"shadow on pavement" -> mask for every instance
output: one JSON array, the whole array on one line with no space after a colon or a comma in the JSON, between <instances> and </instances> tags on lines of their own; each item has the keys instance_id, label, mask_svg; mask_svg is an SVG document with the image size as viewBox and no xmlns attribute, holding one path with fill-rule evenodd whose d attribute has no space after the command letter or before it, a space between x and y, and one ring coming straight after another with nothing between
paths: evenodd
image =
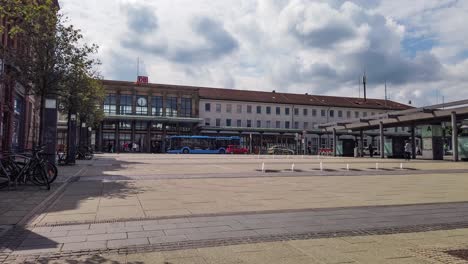
<instances>
[{"instance_id":1,"label":"shadow on pavement","mask_svg":"<svg viewBox=\"0 0 468 264\"><path fill-rule=\"evenodd\" d=\"M57 260L41 259L36 260L31 262L23 262L29 264L35 263L42 264L83 264L81 263L90 264L100 264L104 263L109 264L120 264L124 263L129 264L143 264L146 262L138 261L126 261L124 256L122 260L115 260L115 258L103 255L94 255L90 256L85 256L78 258L73 258Z\"/></svg>"}]
</instances>

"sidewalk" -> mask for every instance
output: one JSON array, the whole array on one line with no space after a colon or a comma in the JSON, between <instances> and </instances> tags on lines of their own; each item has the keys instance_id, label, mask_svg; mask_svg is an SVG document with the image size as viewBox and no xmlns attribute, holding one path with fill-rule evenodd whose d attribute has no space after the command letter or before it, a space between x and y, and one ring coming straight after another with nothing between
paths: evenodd
<instances>
[{"instance_id":1,"label":"sidewalk","mask_svg":"<svg viewBox=\"0 0 468 264\"><path fill-rule=\"evenodd\" d=\"M110 251L97 254L82 251L74 254L64 255L51 259L45 255L41 257L23 256L12 256L4 263L21 263L25 260L30 260L23 263L97 263L118 263L139 264L143 263L166 264L245 264L249 263L262 264L309 264L366 263L393 264L466 263L466 260L457 257L466 253L468 245L468 229L456 229L445 231L432 231L420 233L411 233L384 235L374 235L285 241L258 243L251 243L225 246L203 247L190 249L174 250L170 247L154 252L136 249L132 251Z\"/></svg>"},{"instance_id":2,"label":"sidewalk","mask_svg":"<svg viewBox=\"0 0 468 264\"><path fill-rule=\"evenodd\" d=\"M58 166L58 178L51 186L51 190L49 191L45 190L44 188L32 185L24 186L18 186L18 188L9 190L8 188L0 189L0 236L2 232L2 229L5 230L11 225L15 225L25 218L30 212L44 201L48 197L54 193L61 185L72 177L79 174L88 165L84 164L79 164L74 166Z\"/></svg>"}]
</instances>

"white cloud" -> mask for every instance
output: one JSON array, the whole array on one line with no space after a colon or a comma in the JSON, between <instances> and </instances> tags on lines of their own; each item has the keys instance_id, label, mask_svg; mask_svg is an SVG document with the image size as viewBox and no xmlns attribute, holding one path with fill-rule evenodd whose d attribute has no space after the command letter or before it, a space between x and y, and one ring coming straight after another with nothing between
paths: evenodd
<instances>
[{"instance_id":1,"label":"white cloud","mask_svg":"<svg viewBox=\"0 0 468 264\"><path fill-rule=\"evenodd\" d=\"M238 1L222 0L213 1L209 0L188 1L184 0L127 0L123 1L103 0L61 0L63 11L70 16L72 23L83 29L88 41L101 45L102 71L106 78L131 80L135 78L137 56L143 58L151 82L227 87L241 89L255 89L357 96L359 78L365 69L368 75L370 96L384 98L383 83L387 80L392 99L406 103L410 100L419 104L432 103L434 91L439 90L450 100L468 96L468 91L460 89L466 80L467 60L459 55L468 47L468 31L464 23L464 16L468 9L468 2L447 0L383 1L361 0L352 1L336 0L242 0ZM430 40L430 47L423 47L417 41L406 45L407 39ZM451 94L457 90L457 96Z\"/></svg>"}]
</instances>

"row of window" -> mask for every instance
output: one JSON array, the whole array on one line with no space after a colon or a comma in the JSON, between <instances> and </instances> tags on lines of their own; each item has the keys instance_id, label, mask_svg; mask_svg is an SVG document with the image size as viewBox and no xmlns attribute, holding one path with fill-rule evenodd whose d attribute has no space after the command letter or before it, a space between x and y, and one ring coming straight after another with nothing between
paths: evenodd
<instances>
[{"instance_id":1,"label":"row of window","mask_svg":"<svg viewBox=\"0 0 468 264\"><path fill-rule=\"evenodd\" d=\"M298 116L302 113L303 116L308 116L310 111L311 116L316 117L318 114L317 109L310 109L311 111L307 108L302 108L302 112L300 108L293 108L294 115ZM272 112L272 106L256 106L256 114L262 114L264 110L266 114L270 115ZM328 109L328 116L333 118L335 115L339 118L344 117L345 111L341 110ZM253 113L253 105L246 105L246 113L251 114ZM218 114L222 112L222 105L217 103L215 106L215 110ZM237 104L236 107L236 113L243 113L243 105ZM275 109L275 115L282 115L282 108L278 106ZM321 108L320 113L320 117L327 117L327 110ZM205 112L211 112L211 103L205 103ZM232 113L232 104L226 104L226 113ZM291 109L292 108L286 107L284 109L284 115L290 115ZM346 111L346 118L352 118L352 111ZM359 119L360 115L360 111L354 111L354 117ZM362 112L362 117L368 117L368 112ZM375 112L371 112L370 115L375 115Z\"/></svg>"},{"instance_id":2,"label":"row of window","mask_svg":"<svg viewBox=\"0 0 468 264\"><path fill-rule=\"evenodd\" d=\"M309 122L303 122L303 123L297 121L293 122L292 127L290 121L273 121L268 120L266 121L256 120L255 127L258 128L280 128L291 129L289 128L298 129L309 129L318 127L316 123L311 123L309 127ZM220 123L223 121L219 118L215 119L213 125L210 118L205 118L205 126L209 126L214 125L217 127L219 127L223 125L227 127L253 127L253 120L247 120L244 124L243 120L237 119L234 124L232 119L225 119L224 125ZM302 128L300 125L302 124Z\"/></svg>"},{"instance_id":3,"label":"row of window","mask_svg":"<svg viewBox=\"0 0 468 264\"><path fill-rule=\"evenodd\" d=\"M129 130L133 129L132 128L132 122L130 121L120 121L116 122L104 122L103 125L103 129L106 130L114 130L118 127L120 131ZM134 123L134 127L136 131L147 131L150 123L145 121L135 121ZM160 123L151 122L151 130L163 130L164 126L164 124ZM192 130L190 125L186 125L180 124L178 128L182 131L188 131ZM174 130L178 127L177 126L173 124L165 124L167 130Z\"/></svg>"},{"instance_id":4,"label":"row of window","mask_svg":"<svg viewBox=\"0 0 468 264\"><path fill-rule=\"evenodd\" d=\"M117 114L124 115L130 115L134 114L138 115L167 116L174 117L178 116L183 117L192 117L192 98L182 98L167 96L165 102L165 108L163 102L163 96L152 96L150 99L150 104L148 104L148 97L137 95L135 103L135 112L133 112L133 95L120 95L119 105L117 102L117 95L113 94L110 94L105 97L103 110L105 114L109 114L113 115ZM178 101L180 101L180 112L179 114Z\"/></svg>"}]
</instances>

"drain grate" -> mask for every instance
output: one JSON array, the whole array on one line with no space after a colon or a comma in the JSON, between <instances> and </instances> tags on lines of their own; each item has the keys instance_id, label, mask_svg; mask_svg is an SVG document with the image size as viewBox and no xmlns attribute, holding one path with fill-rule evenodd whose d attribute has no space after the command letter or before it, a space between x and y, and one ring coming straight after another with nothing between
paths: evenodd
<instances>
[{"instance_id":1,"label":"drain grate","mask_svg":"<svg viewBox=\"0 0 468 264\"><path fill-rule=\"evenodd\" d=\"M458 250L453 250L445 251L445 253L463 260L468 260L468 249L456 249Z\"/></svg>"}]
</instances>

